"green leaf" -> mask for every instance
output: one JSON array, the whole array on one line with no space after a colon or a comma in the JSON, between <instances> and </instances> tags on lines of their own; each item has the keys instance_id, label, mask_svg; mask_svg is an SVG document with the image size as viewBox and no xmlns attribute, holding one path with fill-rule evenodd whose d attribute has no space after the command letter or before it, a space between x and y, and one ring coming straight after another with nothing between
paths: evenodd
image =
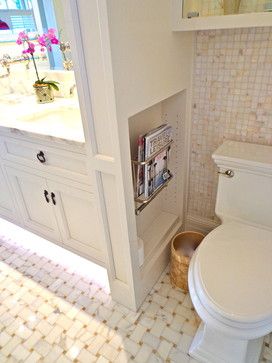
<instances>
[{"instance_id":1,"label":"green leaf","mask_svg":"<svg viewBox=\"0 0 272 363\"><path fill-rule=\"evenodd\" d=\"M46 84L50 87L51 87L57 91L59 91L59 87L57 86L55 82L51 81L53 82L50 81L48 81L44 83Z\"/></svg>"},{"instance_id":2,"label":"green leaf","mask_svg":"<svg viewBox=\"0 0 272 363\"><path fill-rule=\"evenodd\" d=\"M56 84L59 84L59 82L51 80L49 80L44 83Z\"/></svg>"},{"instance_id":3,"label":"green leaf","mask_svg":"<svg viewBox=\"0 0 272 363\"><path fill-rule=\"evenodd\" d=\"M53 83L49 85L54 89L54 90L59 91L59 87L55 84Z\"/></svg>"}]
</instances>

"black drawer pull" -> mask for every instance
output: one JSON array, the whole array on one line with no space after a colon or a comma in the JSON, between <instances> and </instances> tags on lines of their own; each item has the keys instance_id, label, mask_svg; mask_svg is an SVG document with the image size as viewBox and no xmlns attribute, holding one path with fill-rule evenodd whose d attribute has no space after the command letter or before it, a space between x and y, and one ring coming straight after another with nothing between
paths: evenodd
<instances>
[{"instance_id":1,"label":"black drawer pull","mask_svg":"<svg viewBox=\"0 0 272 363\"><path fill-rule=\"evenodd\" d=\"M56 202L55 195L52 191L51 194L51 198L54 205L56 205Z\"/></svg>"},{"instance_id":2,"label":"black drawer pull","mask_svg":"<svg viewBox=\"0 0 272 363\"><path fill-rule=\"evenodd\" d=\"M49 192L46 190L44 190L44 196L47 203L51 202L50 201L49 196L48 198Z\"/></svg>"},{"instance_id":3,"label":"black drawer pull","mask_svg":"<svg viewBox=\"0 0 272 363\"><path fill-rule=\"evenodd\" d=\"M43 151L41 151L36 155L38 160L42 163L45 163L46 161L45 156Z\"/></svg>"}]
</instances>

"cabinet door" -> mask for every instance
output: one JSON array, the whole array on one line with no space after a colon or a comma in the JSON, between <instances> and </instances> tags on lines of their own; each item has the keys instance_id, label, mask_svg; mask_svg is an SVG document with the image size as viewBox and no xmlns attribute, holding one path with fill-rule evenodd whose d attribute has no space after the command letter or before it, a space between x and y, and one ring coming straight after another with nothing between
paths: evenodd
<instances>
[{"instance_id":1,"label":"cabinet door","mask_svg":"<svg viewBox=\"0 0 272 363\"><path fill-rule=\"evenodd\" d=\"M23 226L32 231L46 238L58 241L59 239L59 233L53 209L53 204L51 203L50 194L47 187L46 180L42 177L12 168L7 168L8 174L21 216ZM45 193L48 192L47 199Z\"/></svg>"},{"instance_id":2,"label":"cabinet door","mask_svg":"<svg viewBox=\"0 0 272 363\"><path fill-rule=\"evenodd\" d=\"M11 192L4 174L4 172L0 164L0 215L6 218L13 220L15 220L15 212L14 205Z\"/></svg>"},{"instance_id":3,"label":"cabinet door","mask_svg":"<svg viewBox=\"0 0 272 363\"><path fill-rule=\"evenodd\" d=\"M96 262L104 263L104 255L102 246L103 240L102 230L98 215L97 206L93 194L71 186L50 181L47 182L51 193L52 191L55 196L55 212L63 244L69 249Z\"/></svg>"}]
</instances>

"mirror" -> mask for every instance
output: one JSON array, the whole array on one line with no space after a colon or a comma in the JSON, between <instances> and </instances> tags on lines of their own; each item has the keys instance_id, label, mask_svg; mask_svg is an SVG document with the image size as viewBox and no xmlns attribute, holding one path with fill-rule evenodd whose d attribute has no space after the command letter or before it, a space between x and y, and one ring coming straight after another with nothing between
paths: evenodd
<instances>
[{"instance_id":1,"label":"mirror","mask_svg":"<svg viewBox=\"0 0 272 363\"><path fill-rule=\"evenodd\" d=\"M59 41L59 44L55 44L51 47L51 51L45 47L35 48L35 57L39 65L43 69L60 70L64 69L71 70L72 66L70 47L68 41L65 28L65 20L63 15L62 2L59 0L0 0L0 60L3 66L3 56L14 58L22 58L22 52L23 48L18 46L16 41L20 32L26 32L31 40L36 44L37 42L37 36L48 32L48 29L56 29L56 37Z\"/></svg>"},{"instance_id":2,"label":"mirror","mask_svg":"<svg viewBox=\"0 0 272 363\"><path fill-rule=\"evenodd\" d=\"M43 82L38 82L45 78L45 82L52 81L48 86L54 89L54 95L57 97L70 97L76 94L76 88L70 46L67 35L66 23L61 0L0 0L0 96L15 93L22 95L29 95L33 94L33 85L36 95L38 90L35 84L39 85Z\"/></svg>"},{"instance_id":3,"label":"mirror","mask_svg":"<svg viewBox=\"0 0 272 363\"><path fill-rule=\"evenodd\" d=\"M272 0L183 0L183 18L204 17L210 16L227 15L239 14L259 12L265 12L272 11Z\"/></svg>"}]
</instances>

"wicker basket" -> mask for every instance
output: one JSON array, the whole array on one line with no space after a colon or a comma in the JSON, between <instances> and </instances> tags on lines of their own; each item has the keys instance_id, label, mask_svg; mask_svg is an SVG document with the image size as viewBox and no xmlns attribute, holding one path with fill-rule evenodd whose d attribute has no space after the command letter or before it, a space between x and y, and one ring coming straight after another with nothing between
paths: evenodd
<instances>
[{"instance_id":1,"label":"wicker basket","mask_svg":"<svg viewBox=\"0 0 272 363\"><path fill-rule=\"evenodd\" d=\"M171 284L178 287L187 292L188 292L188 271L190 260L194 251L198 246L204 238L203 234L196 232L188 231L177 234L172 240L171 245L171 255L170 274L170 278Z\"/></svg>"},{"instance_id":2,"label":"wicker basket","mask_svg":"<svg viewBox=\"0 0 272 363\"><path fill-rule=\"evenodd\" d=\"M235 14L239 13L239 9L241 1L242 0L224 0L224 15L228 15Z\"/></svg>"}]
</instances>

